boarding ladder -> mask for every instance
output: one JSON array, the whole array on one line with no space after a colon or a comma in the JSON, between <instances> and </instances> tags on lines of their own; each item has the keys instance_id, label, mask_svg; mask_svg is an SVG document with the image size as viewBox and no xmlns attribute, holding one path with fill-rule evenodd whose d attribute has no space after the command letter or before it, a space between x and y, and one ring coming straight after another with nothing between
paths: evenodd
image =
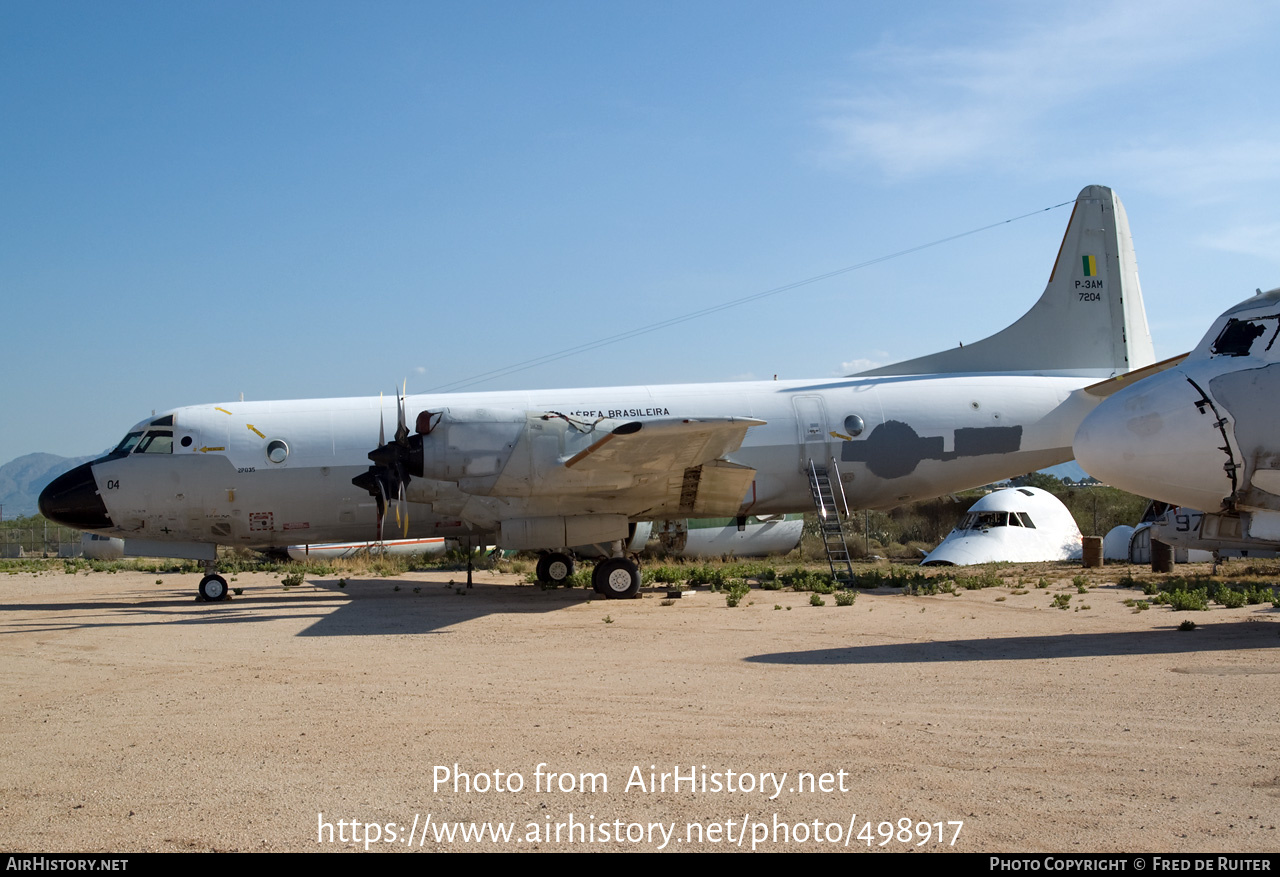
<instances>
[{"instance_id":1,"label":"boarding ladder","mask_svg":"<svg viewBox=\"0 0 1280 877\"><path fill-rule=\"evenodd\" d=\"M836 462L833 457L830 461L830 470L836 480L834 489L826 465L816 465L813 459L808 459L808 473L811 493L818 515L818 521L824 547L833 578L849 587L854 584L854 573L842 523L850 514ZM840 505L838 508L835 492L838 488Z\"/></svg>"}]
</instances>

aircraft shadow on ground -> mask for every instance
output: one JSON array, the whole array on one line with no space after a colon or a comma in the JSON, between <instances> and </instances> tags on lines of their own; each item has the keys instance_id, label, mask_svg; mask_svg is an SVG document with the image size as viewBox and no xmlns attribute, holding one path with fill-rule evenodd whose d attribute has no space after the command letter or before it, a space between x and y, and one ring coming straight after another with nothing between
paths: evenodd
<instances>
[{"instance_id":1,"label":"aircraft shadow on ground","mask_svg":"<svg viewBox=\"0 0 1280 877\"><path fill-rule=\"evenodd\" d=\"M312 580L289 592L263 592L260 587L221 603L198 603L185 591L171 591L171 597L131 600L0 604L0 615L7 619L0 634L86 629L256 623L311 618L315 621L297 636L341 636L434 633L451 626L491 615L551 612L596 598L592 591L564 589L544 592L537 588L483 583L467 590L463 572L457 586L405 578L349 579L347 588L339 589L336 580Z\"/></svg>"},{"instance_id":2,"label":"aircraft shadow on ground","mask_svg":"<svg viewBox=\"0 0 1280 877\"><path fill-rule=\"evenodd\" d=\"M588 590L566 589L544 591L538 588L484 583L468 590L463 572L454 584L391 579L381 579L350 582L347 590L354 598L325 614L309 627L299 632L298 636L344 636L433 633L454 625L496 614L528 614L550 612L586 602L599 596ZM315 582L320 588L326 583Z\"/></svg>"},{"instance_id":3,"label":"aircraft shadow on ground","mask_svg":"<svg viewBox=\"0 0 1280 877\"><path fill-rule=\"evenodd\" d=\"M1244 621L1202 623L1193 631L1179 631L1176 624L1157 630L981 638L872 645L760 654L744 659L751 663L814 665L917 663L1024 660L1135 655L1188 654L1221 651L1231 652L1263 648L1280 649L1279 629L1275 624Z\"/></svg>"}]
</instances>

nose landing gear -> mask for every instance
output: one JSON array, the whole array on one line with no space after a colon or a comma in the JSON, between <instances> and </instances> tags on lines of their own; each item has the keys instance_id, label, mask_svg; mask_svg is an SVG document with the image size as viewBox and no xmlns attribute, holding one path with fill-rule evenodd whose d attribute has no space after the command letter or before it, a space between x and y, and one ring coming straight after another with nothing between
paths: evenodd
<instances>
[{"instance_id":1,"label":"nose landing gear","mask_svg":"<svg viewBox=\"0 0 1280 877\"><path fill-rule=\"evenodd\" d=\"M215 565L211 562L205 562L205 573L198 586L198 600L208 602L218 602L229 598L230 592L226 579L215 572Z\"/></svg>"},{"instance_id":2,"label":"nose landing gear","mask_svg":"<svg viewBox=\"0 0 1280 877\"><path fill-rule=\"evenodd\" d=\"M198 587L199 598L204 601L211 602L219 601L228 598L229 590L226 580L218 574L207 574L201 580Z\"/></svg>"}]
</instances>

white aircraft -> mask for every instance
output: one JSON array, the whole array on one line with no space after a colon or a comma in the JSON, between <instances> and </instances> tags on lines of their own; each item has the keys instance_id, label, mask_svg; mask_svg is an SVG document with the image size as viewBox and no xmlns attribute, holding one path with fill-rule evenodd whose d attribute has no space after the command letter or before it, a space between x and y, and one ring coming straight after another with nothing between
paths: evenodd
<instances>
[{"instance_id":1,"label":"white aircraft","mask_svg":"<svg viewBox=\"0 0 1280 877\"><path fill-rule=\"evenodd\" d=\"M1197 549L1219 543L1222 550L1270 550L1280 547L1280 420L1274 401L1280 397L1280 289L1260 293L1226 311L1214 323L1194 351L1173 368L1120 391L1103 401L1081 424L1074 443L1077 460L1095 478L1134 493L1187 509L1204 510L1194 534ZM1154 538L1190 544L1194 519L1184 511L1184 518L1173 516Z\"/></svg>"},{"instance_id":2,"label":"white aircraft","mask_svg":"<svg viewBox=\"0 0 1280 877\"><path fill-rule=\"evenodd\" d=\"M1166 506L1166 504L1153 502L1151 506L1159 506L1159 512L1149 509L1143 520L1133 528L1128 541L1127 561L1134 563L1148 563L1152 562L1151 543L1156 541L1173 546L1175 563L1194 563L1214 561L1226 556L1248 556L1251 551L1235 549L1231 540L1218 539L1206 540L1199 536L1204 516L1202 512ZM1275 552L1255 551L1254 556L1272 556Z\"/></svg>"},{"instance_id":3,"label":"white aircraft","mask_svg":"<svg viewBox=\"0 0 1280 877\"><path fill-rule=\"evenodd\" d=\"M804 521L802 513L733 519L685 519L664 521L659 525L656 536L663 549L674 555L691 558L734 557L738 558L755 557L789 553L799 545L803 534Z\"/></svg>"},{"instance_id":4,"label":"white aircraft","mask_svg":"<svg viewBox=\"0 0 1280 877\"><path fill-rule=\"evenodd\" d=\"M1078 559L1082 556L1082 535L1069 510L1052 494L1039 488L1018 487L996 491L979 499L944 540L922 560L921 565L968 565L1003 561L1016 562L1033 562Z\"/></svg>"},{"instance_id":5,"label":"white aircraft","mask_svg":"<svg viewBox=\"0 0 1280 877\"><path fill-rule=\"evenodd\" d=\"M226 582L214 572L216 545L267 546L381 538L384 516L393 512L402 536L483 539L505 548L550 551L543 561L564 559L563 546L604 543L612 554L594 567L595 588L611 597L633 596L641 583L638 568L621 550L633 521L780 514L841 505L885 509L1070 460L1075 428L1099 398L1083 389L1097 381L1149 365L1154 358L1125 210L1110 189L1090 185L1079 194L1046 289L1032 309L1007 329L975 343L846 378L406 396L396 398L394 437L384 438L385 404L378 398L229 403L178 408L136 424L111 454L67 472L49 485L39 499L45 517L86 530L125 537L129 552L205 560L200 592L207 600L225 597Z\"/></svg>"},{"instance_id":6,"label":"white aircraft","mask_svg":"<svg viewBox=\"0 0 1280 877\"><path fill-rule=\"evenodd\" d=\"M94 533L82 533L82 555L86 558L93 560L116 560L124 557L124 547L122 539L104 536Z\"/></svg>"},{"instance_id":7,"label":"white aircraft","mask_svg":"<svg viewBox=\"0 0 1280 877\"><path fill-rule=\"evenodd\" d=\"M1171 507L1150 524L1150 538L1175 547L1178 562L1201 562L1212 560L1216 563L1225 558L1272 558L1280 555L1280 541L1256 539L1241 533L1238 517L1223 515L1207 515L1197 510Z\"/></svg>"}]
</instances>

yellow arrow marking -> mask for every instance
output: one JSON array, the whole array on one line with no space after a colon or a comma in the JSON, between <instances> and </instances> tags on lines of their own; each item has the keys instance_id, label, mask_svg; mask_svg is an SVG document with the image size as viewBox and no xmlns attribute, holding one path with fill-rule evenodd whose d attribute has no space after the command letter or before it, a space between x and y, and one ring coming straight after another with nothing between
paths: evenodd
<instances>
[{"instance_id":1,"label":"yellow arrow marking","mask_svg":"<svg viewBox=\"0 0 1280 877\"><path fill-rule=\"evenodd\" d=\"M203 453L214 451L225 451L225 447L206 447L208 446L198 449Z\"/></svg>"},{"instance_id":2,"label":"yellow arrow marking","mask_svg":"<svg viewBox=\"0 0 1280 877\"><path fill-rule=\"evenodd\" d=\"M215 406L215 410L221 411L226 414L231 415L231 412L223 408Z\"/></svg>"},{"instance_id":3,"label":"yellow arrow marking","mask_svg":"<svg viewBox=\"0 0 1280 877\"><path fill-rule=\"evenodd\" d=\"M832 431L828 434L835 438L841 439L845 441L852 441L852 437L835 431Z\"/></svg>"},{"instance_id":4,"label":"yellow arrow marking","mask_svg":"<svg viewBox=\"0 0 1280 877\"><path fill-rule=\"evenodd\" d=\"M250 424L246 424L247 428L252 431L256 434L261 438L265 438L265 435L257 429L254 425Z\"/></svg>"}]
</instances>

